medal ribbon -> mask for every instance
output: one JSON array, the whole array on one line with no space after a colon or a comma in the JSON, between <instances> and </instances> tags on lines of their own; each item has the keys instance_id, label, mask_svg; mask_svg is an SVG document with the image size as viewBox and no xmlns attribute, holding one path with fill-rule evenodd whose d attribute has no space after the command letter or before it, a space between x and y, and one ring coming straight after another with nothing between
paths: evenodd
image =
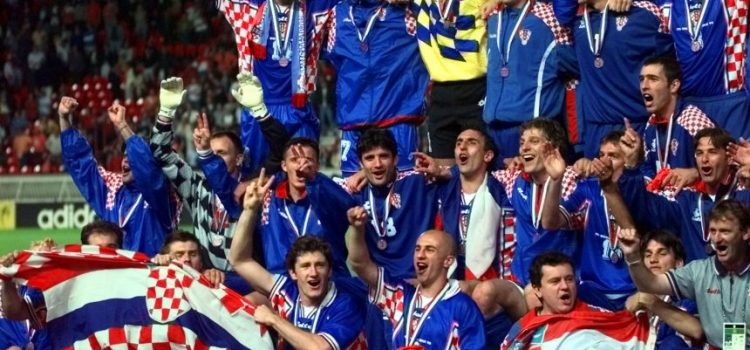
<instances>
[{"instance_id":1,"label":"medal ribbon","mask_svg":"<svg viewBox=\"0 0 750 350\"><path fill-rule=\"evenodd\" d=\"M674 119L672 114L668 124L667 135L664 146L663 155L661 149L661 143L659 137L659 132L657 128L655 135L656 135L656 152L658 160L656 171L658 172L663 168L667 167L667 164L672 133Z\"/></svg>"},{"instance_id":2,"label":"medal ribbon","mask_svg":"<svg viewBox=\"0 0 750 350\"><path fill-rule=\"evenodd\" d=\"M710 0L704 0L704 1L700 9L700 13L698 21L694 23L688 2L688 0L684 0L687 22L687 27L691 38L691 42L696 42L700 39L701 35L701 28L704 21L705 16L707 12L708 6Z\"/></svg>"},{"instance_id":3,"label":"medal ribbon","mask_svg":"<svg viewBox=\"0 0 750 350\"><path fill-rule=\"evenodd\" d=\"M445 23L446 20L450 20L451 12L451 10L453 6L454 0L446 0L447 3L444 2L444 6L440 6L439 2L438 5L438 10L441 22ZM435 0L438 1L440 0Z\"/></svg>"},{"instance_id":4,"label":"medal ribbon","mask_svg":"<svg viewBox=\"0 0 750 350\"><path fill-rule=\"evenodd\" d=\"M591 51L596 57L600 56L600 52L603 45L604 38L606 31L607 18L608 10L608 1L602 13L600 28L599 33L594 34L592 35L591 27L590 23L588 6L585 7L583 16L586 30L588 44Z\"/></svg>"},{"instance_id":5,"label":"medal ribbon","mask_svg":"<svg viewBox=\"0 0 750 350\"><path fill-rule=\"evenodd\" d=\"M384 216L382 221L378 221L376 206L375 201L371 187L368 187L368 198L370 203L372 220L370 222L374 227L379 238L384 239L387 233L386 227L390 212L390 200L392 193L392 187L389 191L385 199L384 208Z\"/></svg>"},{"instance_id":6,"label":"medal ribbon","mask_svg":"<svg viewBox=\"0 0 750 350\"><path fill-rule=\"evenodd\" d=\"M616 222L617 228L613 233L609 212L606 196L605 196L603 191L601 191L600 194L602 196L604 207L604 214L607 228L608 232L610 252L610 254L616 254L615 250L616 250L619 240L617 233L620 231L620 227Z\"/></svg>"},{"instance_id":7,"label":"medal ribbon","mask_svg":"<svg viewBox=\"0 0 750 350\"><path fill-rule=\"evenodd\" d=\"M350 6L348 15L356 32L360 42L363 43L365 42L373 27L376 19L383 11L383 6L378 7L375 11L369 18L366 25L364 34L361 32L355 21L353 14L353 6Z\"/></svg>"},{"instance_id":8,"label":"medal ribbon","mask_svg":"<svg viewBox=\"0 0 750 350\"><path fill-rule=\"evenodd\" d=\"M536 183L532 183L532 198L533 202L532 209L532 217L534 228L538 230L542 215L544 207L544 203L546 199L548 187L550 183L550 178L548 177L544 184L542 191L541 196L540 195L538 187L539 187Z\"/></svg>"},{"instance_id":9,"label":"medal ribbon","mask_svg":"<svg viewBox=\"0 0 750 350\"><path fill-rule=\"evenodd\" d=\"M503 62L503 66L506 66L508 62L510 57L511 47L513 40L517 34L518 29L528 13L531 6L532 1L528 0L525 4L513 28L508 40L507 47L505 51L503 51L501 43L501 33L503 13L506 11L501 11L498 15L496 45L501 56Z\"/></svg>"},{"instance_id":10,"label":"medal ribbon","mask_svg":"<svg viewBox=\"0 0 750 350\"><path fill-rule=\"evenodd\" d=\"M271 3L269 7L272 19L273 28L276 35L276 39L273 44L274 50L272 58L275 60L279 60L282 56L287 59L291 59L291 54L289 48L289 44L294 25L294 18L296 14L297 1L293 2L289 11L290 14L287 23L287 28L283 40L281 39L280 26L277 6L273 0L270 0Z\"/></svg>"},{"instance_id":11,"label":"medal ribbon","mask_svg":"<svg viewBox=\"0 0 750 350\"><path fill-rule=\"evenodd\" d=\"M122 206L118 211L119 226L122 227L120 228L124 227L132 216L135 210L140 203L142 199L142 194L139 194L134 203L130 208L127 213L124 219L122 216Z\"/></svg>"},{"instance_id":12,"label":"medal ribbon","mask_svg":"<svg viewBox=\"0 0 750 350\"><path fill-rule=\"evenodd\" d=\"M300 232L288 208L286 199L284 199L284 209L287 216L287 220L291 225L293 230L298 237L306 235L310 216L311 214L311 209L312 205L308 206L303 224L302 231Z\"/></svg>"},{"instance_id":13,"label":"medal ribbon","mask_svg":"<svg viewBox=\"0 0 750 350\"><path fill-rule=\"evenodd\" d=\"M423 310L422 314L413 330L411 326L416 306L417 299L420 299L421 291L421 287L418 287L414 297L412 299L409 306L405 327L406 327L405 334L406 342L405 346L415 345L416 341L416 335L418 334L429 314L437 303L444 298L450 288L450 283L447 283L440 292Z\"/></svg>"},{"instance_id":14,"label":"medal ribbon","mask_svg":"<svg viewBox=\"0 0 750 350\"><path fill-rule=\"evenodd\" d=\"M462 242L458 242L461 244L465 243L467 238L468 232L468 228L471 218L471 212L473 208L473 204L476 197L476 193L474 198L468 203L465 202L463 190L461 193L461 202L459 210L459 231ZM463 214L462 211L463 207L468 207L468 214ZM466 218L466 222L464 225L464 218Z\"/></svg>"}]
</instances>

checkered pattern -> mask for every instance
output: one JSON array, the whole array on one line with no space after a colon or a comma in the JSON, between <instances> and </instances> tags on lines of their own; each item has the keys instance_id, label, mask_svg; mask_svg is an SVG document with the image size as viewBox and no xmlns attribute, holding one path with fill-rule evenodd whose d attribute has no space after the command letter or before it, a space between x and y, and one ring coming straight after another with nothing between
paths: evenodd
<instances>
[{"instance_id":1,"label":"checkered pattern","mask_svg":"<svg viewBox=\"0 0 750 350\"><path fill-rule=\"evenodd\" d=\"M183 286L183 282L187 288L193 280L184 275L177 276L176 271L168 267L157 267L149 274L148 287L146 297L146 301L148 312L151 318L159 322L163 323L172 321L190 309L190 305L184 297Z\"/></svg>"},{"instance_id":2,"label":"checkered pattern","mask_svg":"<svg viewBox=\"0 0 750 350\"><path fill-rule=\"evenodd\" d=\"M253 37L253 31L257 22L255 18L257 16L259 8L246 1L219 0L218 5L219 10L224 13L226 19L229 23L234 31L237 47L239 59L239 66L241 70L252 70L252 58L253 60L251 45Z\"/></svg>"},{"instance_id":3,"label":"checkered pattern","mask_svg":"<svg viewBox=\"0 0 750 350\"><path fill-rule=\"evenodd\" d=\"M502 208L502 215L503 225L500 234L499 232L498 247L498 256L500 256L498 270L499 275L501 279L508 279L512 276L511 268L512 260L515 253L516 246L515 221L515 211L511 208Z\"/></svg>"},{"instance_id":4,"label":"checkered pattern","mask_svg":"<svg viewBox=\"0 0 750 350\"><path fill-rule=\"evenodd\" d=\"M336 27L335 23L336 13L336 6L334 6L331 11L331 17L333 20L327 22L325 29L327 33L327 39L326 48L325 48L327 52L331 52L335 46L336 36Z\"/></svg>"},{"instance_id":5,"label":"checkered pattern","mask_svg":"<svg viewBox=\"0 0 750 350\"><path fill-rule=\"evenodd\" d=\"M513 169L511 170L505 169L492 172L492 176L502 184L509 199L512 198L513 192L513 188L516 180L523 172L519 169Z\"/></svg>"},{"instance_id":6,"label":"checkered pattern","mask_svg":"<svg viewBox=\"0 0 750 350\"><path fill-rule=\"evenodd\" d=\"M727 80L727 85L729 92L735 92L743 88L745 83L745 66L747 63L747 53L746 42L748 30L748 0L726 0L726 8L729 15L728 24L727 41L725 45Z\"/></svg>"},{"instance_id":7,"label":"checkered pattern","mask_svg":"<svg viewBox=\"0 0 750 350\"><path fill-rule=\"evenodd\" d=\"M227 259L236 223L231 223L226 227L217 227L221 225L213 225L214 209L213 204L215 200L213 193L204 176L200 173L196 172L182 159L173 150L171 146L173 135L170 125L158 123L153 129L150 147L152 152L162 168L164 173L176 189L177 193L190 211L193 224L193 233L207 252L212 266L217 269L224 271L231 271L231 266Z\"/></svg>"},{"instance_id":8,"label":"checkered pattern","mask_svg":"<svg viewBox=\"0 0 750 350\"><path fill-rule=\"evenodd\" d=\"M404 299L405 297L403 287L399 284L393 285L387 284L384 278L384 272L382 268L379 268L379 280L377 286L377 290L370 290L374 294L370 296L373 302L388 318L388 319L394 327L400 322L402 321L404 313Z\"/></svg>"},{"instance_id":9,"label":"checkered pattern","mask_svg":"<svg viewBox=\"0 0 750 350\"><path fill-rule=\"evenodd\" d=\"M577 180L578 174L574 171L573 167L567 166L563 176L562 183L562 190L561 194L563 200L566 200L575 190L577 186Z\"/></svg>"},{"instance_id":10,"label":"checkered pattern","mask_svg":"<svg viewBox=\"0 0 750 350\"><path fill-rule=\"evenodd\" d=\"M332 11L334 10L330 9L323 12L312 14L314 25L311 42L306 60L305 75L305 91L309 94L316 90L317 64L322 46L323 37L325 33L324 29L330 26L329 23L333 21ZM303 6L303 14L306 10Z\"/></svg>"},{"instance_id":11,"label":"checkered pattern","mask_svg":"<svg viewBox=\"0 0 750 350\"><path fill-rule=\"evenodd\" d=\"M368 348L366 337L364 332L360 332L357 337L346 349L349 350L367 350Z\"/></svg>"},{"instance_id":12,"label":"checkered pattern","mask_svg":"<svg viewBox=\"0 0 750 350\"><path fill-rule=\"evenodd\" d=\"M96 332L85 339L77 341L70 347L64 348L65 350L82 349L134 349L143 350L190 349L195 350L222 349L215 347L209 347L202 342L190 329L184 328L178 325L157 325L143 326L127 325L121 328L112 328Z\"/></svg>"},{"instance_id":13,"label":"checkered pattern","mask_svg":"<svg viewBox=\"0 0 750 350\"><path fill-rule=\"evenodd\" d=\"M711 128L715 126L714 124L702 110L695 106L689 104L681 113L676 121L681 126L692 136L696 135L698 131L707 128Z\"/></svg>"},{"instance_id":14,"label":"checkered pattern","mask_svg":"<svg viewBox=\"0 0 750 350\"><path fill-rule=\"evenodd\" d=\"M651 12L658 19L660 24L659 27L659 33L669 33L669 18L664 16L662 10L658 6L653 3L649 1L633 1L633 6L645 9Z\"/></svg>"},{"instance_id":15,"label":"checkered pattern","mask_svg":"<svg viewBox=\"0 0 750 350\"><path fill-rule=\"evenodd\" d=\"M561 44L568 45L572 44L571 34L569 29L560 25L554 14L553 9L551 4L536 2L532 11L532 13L543 21L551 30L555 38L556 43Z\"/></svg>"},{"instance_id":16,"label":"checkered pattern","mask_svg":"<svg viewBox=\"0 0 750 350\"><path fill-rule=\"evenodd\" d=\"M106 200L105 205L106 209L110 210L114 208L116 195L118 190L123 186L123 177L122 173L116 173L105 170L103 167L99 166L97 168L101 177L105 184L108 190L106 196Z\"/></svg>"}]
</instances>

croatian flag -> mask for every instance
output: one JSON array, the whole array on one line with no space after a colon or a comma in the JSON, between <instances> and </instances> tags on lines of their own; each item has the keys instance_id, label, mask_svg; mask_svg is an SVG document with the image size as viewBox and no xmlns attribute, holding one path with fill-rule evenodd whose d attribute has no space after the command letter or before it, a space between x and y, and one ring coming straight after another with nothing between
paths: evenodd
<instances>
[{"instance_id":1,"label":"croatian flag","mask_svg":"<svg viewBox=\"0 0 750 350\"><path fill-rule=\"evenodd\" d=\"M596 348L616 350L636 350L645 349L649 333L648 317L645 312L635 316L627 311L612 312L594 307L578 300L572 312L564 314L537 315L535 311L529 312L512 327L505 340L501 345L501 350L519 350L523 349L536 350L573 349Z\"/></svg>"},{"instance_id":2,"label":"croatian flag","mask_svg":"<svg viewBox=\"0 0 750 350\"><path fill-rule=\"evenodd\" d=\"M0 266L0 278L11 279L41 292L46 306L46 315L42 314L40 320L49 334L54 349L130 349L171 349L273 349L271 339L264 327L257 325L252 316L256 307L236 293L223 286L212 288L209 281L192 268L173 263L169 266L153 266L144 254L91 246L72 245L56 252L22 252L13 266L6 268Z\"/></svg>"}]
</instances>

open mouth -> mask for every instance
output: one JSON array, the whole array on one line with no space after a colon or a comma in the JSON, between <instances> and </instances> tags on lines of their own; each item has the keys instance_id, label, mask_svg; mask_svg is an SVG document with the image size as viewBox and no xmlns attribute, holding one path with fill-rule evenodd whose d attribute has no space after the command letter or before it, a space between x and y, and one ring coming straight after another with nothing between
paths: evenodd
<instances>
[{"instance_id":1,"label":"open mouth","mask_svg":"<svg viewBox=\"0 0 750 350\"><path fill-rule=\"evenodd\" d=\"M643 93L642 96L644 101L648 103L648 102L652 102L654 98L653 97L651 94L647 93Z\"/></svg>"},{"instance_id":2,"label":"open mouth","mask_svg":"<svg viewBox=\"0 0 750 350\"><path fill-rule=\"evenodd\" d=\"M560 295L560 299L563 303L564 304L570 304L572 300L572 298L570 294L568 293L564 293Z\"/></svg>"},{"instance_id":3,"label":"open mouth","mask_svg":"<svg viewBox=\"0 0 750 350\"><path fill-rule=\"evenodd\" d=\"M307 282L311 287L316 288L318 288L320 286L321 282L320 280L311 280Z\"/></svg>"},{"instance_id":4,"label":"open mouth","mask_svg":"<svg viewBox=\"0 0 750 350\"><path fill-rule=\"evenodd\" d=\"M418 274L421 274L427 270L428 264L426 263L418 262L416 265L416 269Z\"/></svg>"},{"instance_id":5,"label":"open mouth","mask_svg":"<svg viewBox=\"0 0 750 350\"><path fill-rule=\"evenodd\" d=\"M458 159L460 164L464 164L468 161L469 157L467 154L463 153L460 153L462 154L459 154Z\"/></svg>"},{"instance_id":6,"label":"open mouth","mask_svg":"<svg viewBox=\"0 0 750 350\"><path fill-rule=\"evenodd\" d=\"M715 247L715 251L720 255L724 255L726 252L728 248L728 245L724 244L716 244Z\"/></svg>"},{"instance_id":7,"label":"open mouth","mask_svg":"<svg viewBox=\"0 0 750 350\"><path fill-rule=\"evenodd\" d=\"M702 174L704 177L711 176L713 173L713 167L707 166L704 166L700 167L701 176Z\"/></svg>"}]
</instances>

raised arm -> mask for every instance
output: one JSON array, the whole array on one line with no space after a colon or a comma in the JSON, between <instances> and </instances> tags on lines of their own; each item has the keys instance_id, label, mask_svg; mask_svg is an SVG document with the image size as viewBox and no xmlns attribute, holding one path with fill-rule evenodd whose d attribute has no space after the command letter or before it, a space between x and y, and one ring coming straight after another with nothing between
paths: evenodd
<instances>
[{"instance_id":1,"label":"raised arm","mask_svg":"<svg viewBox=\"0 0 750 350\"><path fill-rule=\"evenodd\" d=\"M274 283L274 279L271 273L253 259L252 253L253 237L258 213L263 201L264 197L273 182L273 177L266 179L264 170L257 179L250 183L245 193L242 213L237 223L231 245L230 252L228 259L237 273L252 285L257 290L267 296L270 292Z\"/></svg>"},{"instance_id":2,"label":"raised arm","mask_svg":"<svg viewBox=\"0 0 750 350\"><path fill-rule=\"evenodd\" d=\"M61 132L63 132L72 126L71 125L69 118L70 113L77 108L78 104L77 100L71 97L63 96L58 106L58 113Z\"/></svg>"},{"instance_id":3,"label":"raised arm","mask_svg":"<svg viewBox=\"0 0 750 350\"><path fill-rule=\"evenodd\" d=\"M666 274L662 274L656 275L646 268L640 253L640 240L635 229L631 228L627 229L621 229L618 233L619 244L623 251L630 274L639 291L653 294L664 295L669 295L673 294Z\"/></svg>"},{"instance_id":4,"label":"raised arm","mask_svg":"<svg viewBox=\"0 0 750 350\"><path fill-rule=\"evenodd\" d=\"M282 338L296 349L332 350L332 347L323 336L300 329L274 312L267 305L262 305L254 311L254 317L257 322L267 325L273 328L278 332L280 337Z\"/></svg>"},{"instance_id":5,"label":"raised arm","mask_svg":"<svg viewBox=\"0 0 750 350\"><path fill-rule=\"evenodd\" d=\"M677 332L692 339L697 339L699 340L704 338L704 333L699 319L687 312L671 304L664 301L652 294L639 292L628 298L626 303L626 307L629 311L633 312L640 309L646 309L652 314L657 316L664 322Z\"/></svg>"},{"instance_id":6,"label":"raised arm","mask_svg":"<svg viewBox=\"0 0 750 350\"><path fill-rule=\"evenodd\" d=\"M377 285L379 278L378 266L372 261L365 241L365 225L367 221L367 212L362 206L350 208L347 212L347 216L350 223L350 227L347 234L346 245L349 253L348 260L355 273L366 283L372 287Z\"/></svg>"},{"instance_id":7,"label":"raised arm","mask_svg":"<svg viewBox=\"0 0 750 350\"><path fill-rule=\"evenodd\" d=\"M543 205L542 216L542 226L546 229L554 230L564 226L567 222L566 217L560 209L560 202L562 195L562 181L566 168L566 163L557 149L549 150L545 156L544 163L545 169L549 176L549 184Z\"/></svg>"}]
</instances>

